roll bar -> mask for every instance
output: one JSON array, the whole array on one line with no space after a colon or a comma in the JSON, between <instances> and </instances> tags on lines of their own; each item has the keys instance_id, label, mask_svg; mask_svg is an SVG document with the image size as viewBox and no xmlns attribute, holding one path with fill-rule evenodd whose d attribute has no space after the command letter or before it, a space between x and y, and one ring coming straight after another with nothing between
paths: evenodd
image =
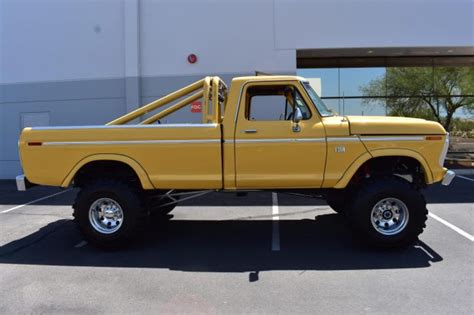
<instances>
[{"instance_id":1,"label":"roll bar","mask_svg":"<svg viewBox=\"0 0 474 315\"><path fill-rule=\"evenodd\" d=\"M203 98L202 115L202 123L221 123L221 105L225 106L225 102L227 97L227 86L218 76L214 77L206 77L187 86L150 103L110 122L106 125L118 125L125 124L144 115L184 97L193 92L198 91L167 108L144 120L139 124L149 124L154 123L160 119L186 106L199 99Z\"/></svg>"}]
</instances>

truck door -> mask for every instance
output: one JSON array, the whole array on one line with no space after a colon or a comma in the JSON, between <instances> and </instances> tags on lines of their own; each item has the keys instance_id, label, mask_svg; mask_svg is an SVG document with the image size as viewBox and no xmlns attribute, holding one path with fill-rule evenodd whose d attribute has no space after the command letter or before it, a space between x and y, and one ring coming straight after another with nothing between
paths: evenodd
<instances>
[{"instance_id":1,"label":"truck door","mask_svg":"<svg viewBox=\"0 0 474 315\"><path fill-rule=\"evenodd\" d=\"M326 159L326 147L325 132L319 115L300 85L299 81L281 81L279 82L251 82L244 87L239 106L239 114L235 132L236 176L236 187L241 188L318 188L322 185ZM303 116L297 127L293 120L297 107Z\"/></svg>"}]
</instances>

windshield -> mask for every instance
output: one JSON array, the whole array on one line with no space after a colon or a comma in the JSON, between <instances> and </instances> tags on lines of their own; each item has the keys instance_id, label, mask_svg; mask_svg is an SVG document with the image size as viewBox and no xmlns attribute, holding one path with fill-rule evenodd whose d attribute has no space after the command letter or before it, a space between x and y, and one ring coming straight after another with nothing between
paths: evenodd
<instances>
[{"instance_id":1,"label":"windshield","mask_svg":"<svg viewBox=\"0 0 474 315\"><path fill-rule=\"evenodd\" d=\"M304 87L306 91L317 108L322 117L332 116L335 114L329 109L327 107L324 103L319 97L315 91L314 91L309 82L302 82Z\"/></svg>"}]
</instances>

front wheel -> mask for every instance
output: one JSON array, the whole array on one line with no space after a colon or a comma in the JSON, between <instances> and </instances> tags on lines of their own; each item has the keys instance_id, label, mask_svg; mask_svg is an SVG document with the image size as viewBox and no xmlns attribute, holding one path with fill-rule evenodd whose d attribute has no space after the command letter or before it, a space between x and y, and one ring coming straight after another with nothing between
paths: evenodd
<instances>
[{"instance_id":1,"label":"front wheel","mask_svg":"<svg viewBox=\"0 0 474 315\"><path fill-rule=\"evenodd\" d=\"M375 178L367 180L358 190L352 198L347 207L347 215L350 223L357 235L372 245L380 247L405 247L414 243L423 231L427 217L426 203L422 194L418 191L408 182L403 179L395 177L387 177L385 178Z\"/></svg>"},{"instance_id":2,"label":"front wheel","mask_svg":"<svg viewBox=\"0 0 474 315\"><path fill-rule=\"evenodd\" d=\"M139 191L134 186L118 180L108 179L98 180L82 188L77 196L73 206L75 219L86 240L95 245L102 247L121 247L127 244L128 241L139 232L140 228L146 217L146 208L142 204Z\"/></svg>"}]
</instances>

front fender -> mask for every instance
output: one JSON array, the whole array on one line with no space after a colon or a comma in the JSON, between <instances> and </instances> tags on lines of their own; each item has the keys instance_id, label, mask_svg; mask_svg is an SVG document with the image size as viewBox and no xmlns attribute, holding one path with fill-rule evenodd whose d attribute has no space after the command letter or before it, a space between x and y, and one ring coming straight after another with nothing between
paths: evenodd
<instances>
[{"instance_id":1,"label":"front fender","mask_svg":"<svg viewBox=\"0 0 474 315\"><path fill-rule=\"evenodd\" d=\"M376 149L364 154L357 159L353 163L344 174L342 178L337 182L334 188L338 189L342 189L346 187L352 178L362 165L369 160L373 158L382 157L396 156L403 157L408 157L416 159L422 167L425 175L425 180L427 184L433 183L433 177L432 173L428 164L421 154L415 151L408 149Z\"/></svg>"}]
</instances>

